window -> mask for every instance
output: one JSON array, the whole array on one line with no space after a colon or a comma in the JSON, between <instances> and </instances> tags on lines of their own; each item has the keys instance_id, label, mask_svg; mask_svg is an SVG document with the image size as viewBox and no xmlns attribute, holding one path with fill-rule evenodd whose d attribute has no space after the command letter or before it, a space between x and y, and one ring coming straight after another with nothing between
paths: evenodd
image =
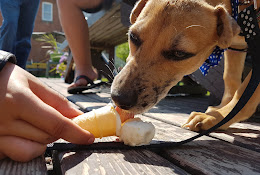
<instances>
[{"instance_id":1,"label":"window","mask_svg":"<svg viewBox=\"0 0 260 175\"><path fill-rule=\"evenodd\" d=\"M48 2L43 2L42 5L42 20L45 21L52 22L53 20L53 4Z\"/></svg>"}]
</instances>

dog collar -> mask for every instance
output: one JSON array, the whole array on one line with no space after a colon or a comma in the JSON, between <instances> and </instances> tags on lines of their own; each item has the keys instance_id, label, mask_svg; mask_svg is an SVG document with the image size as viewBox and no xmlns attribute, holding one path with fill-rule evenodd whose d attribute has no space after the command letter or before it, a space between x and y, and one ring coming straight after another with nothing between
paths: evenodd
<instances>
[{"instance_id":1,"label":"dog collar","mask_svg":"<svg viewBox=\"0 0 260 175\"><path fill-rule=\"evenodd\" d=\"M212 67L216 67L224 56L224 51L228 49L221 49L220 47L216 46L216 47L212 53L202 65L202 66L199 68L201 72L205 77L208 73L210 68ZM236 21L238 17L238 12L239 0L233 0L231 1L232 11L232 16Z\"/></svg>"}]
</instances>

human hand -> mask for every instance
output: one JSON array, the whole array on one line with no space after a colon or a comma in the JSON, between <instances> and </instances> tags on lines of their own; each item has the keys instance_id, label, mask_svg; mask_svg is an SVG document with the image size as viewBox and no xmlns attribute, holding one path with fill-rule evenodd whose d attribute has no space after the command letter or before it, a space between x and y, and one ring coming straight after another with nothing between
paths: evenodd
<instances>
[{"instance_id":1,"label":"human hand","mask_svg":"<svg viewBox=\"0 0 260 175\"><path fill-rule=\"evenodd\" d=\"M28 161L44 153L46 148L46 144L50 143L60 138L62 138L70 142L78 144L91 144L94 140L94 136L90 133L82 129L69 119L82 114L82 112L71 107L67 99L42 83L42 82L32 75L11 63L7 63L6 65L0 73L0 112L1 110L0 119L0 159L8 157L16 161L21 161L23 162Z\"/></svg>"}]
</instances>

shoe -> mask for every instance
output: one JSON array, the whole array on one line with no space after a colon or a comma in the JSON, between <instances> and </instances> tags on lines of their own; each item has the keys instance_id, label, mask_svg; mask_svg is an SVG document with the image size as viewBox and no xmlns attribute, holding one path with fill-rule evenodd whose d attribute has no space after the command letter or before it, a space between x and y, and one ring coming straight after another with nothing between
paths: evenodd
<instances>
[{"instance_id":1,"label":"shoe","mask_svg":"<svg viewBox=\"0 0 260 175\"><path fill-rule=\"evenodd\" d=\"M74 82L78 81L78 80L83 78L84 79L88 82L88 84L84 86L80 86L72 87L68 88L68 93L72 94L76 94L81 93L85 90L91 89L105 84L107 83L98 80L94 82L88 77L84 75L80 75L77 77L76 78Z\"/></svg>"}]
</instances>

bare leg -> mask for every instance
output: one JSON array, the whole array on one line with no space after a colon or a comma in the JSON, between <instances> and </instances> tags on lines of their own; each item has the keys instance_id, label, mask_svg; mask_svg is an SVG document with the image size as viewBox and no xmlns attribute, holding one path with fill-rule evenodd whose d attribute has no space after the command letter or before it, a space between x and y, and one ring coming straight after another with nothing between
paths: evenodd
<instances>
[{"instance_id":1,"label":"bare leg","mask_svg":"<svg viewBox=\"0 0 260 175\"><path fill-rule=\"evenodd\" d=\"M90 8L94 8L98 6L102 1L102 0L58 0L58 4L60 20L71 50L73 54L75 65L76 63L76 76L81 75L85 75L89 77L89 78L93 80L97 78L97 71L93 68L91 58L90 47L89 34L88 25L83 14L81 9ZM71 87L75 86L86 85L87 83L85 79L81 79L76 82L72 84Z\"/></svg>"},{"instance_id":2,"label":"bare leg","mask_svg":"<svg viewBox=\"0 0 260 175\"><path fill-rule=\"evenodd\" d=\"M224 106L231 101L235 93L241 84L241 79L244 66L245 58L246 58L246 54L247 53L243 52L232 51L229 50L225 52L225 62L224 73L223 77L225 84L225 90L220 107L222 107Z\"/></svg>"},{"instance_id":3,"label":"bare leg","mask_svg":"<svg viewBox=\"0 0 260 175\"><path fill-rule=\"evenodd\" d=\"M241 84L241 79L244 66L245 59L246 57L246 53L244 52L240 52L229 50L225 51L224 75L223 73L224 84L225 88L221 103L220 105L213 107L209 107L206 112L210 112L211 111L216 110L224 106L229 103L232 99L235 93Z\"/></svg>"}]
</instances>

